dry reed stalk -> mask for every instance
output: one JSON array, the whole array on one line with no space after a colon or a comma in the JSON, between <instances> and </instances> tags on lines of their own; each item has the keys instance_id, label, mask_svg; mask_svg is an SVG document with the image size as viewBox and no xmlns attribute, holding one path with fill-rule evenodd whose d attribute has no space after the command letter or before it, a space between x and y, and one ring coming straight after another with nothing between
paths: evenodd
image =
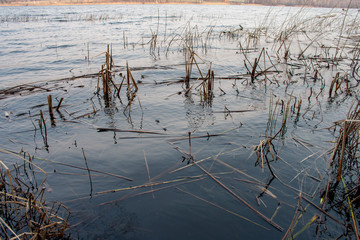
<instances>
[{"instance_id":1,"label":"dry reed stalk","mask_svg":"<svg viewBox=\"0 0 360 240\"><path fill-rule=\"evenodd\" d=\"M150 55L154 57L156 60L156 50L158 38L158 32L155 32L157 33L151 31L151 34L152 36L149 42L150 42Z\"/></svg>"},{"instance_id":2,"label":"dry reed stalk","mask_svg":"<svg viewBox=\"0 0 360 240\"><path fill-rule=\"evenodd\" d=\"M53 111L52 97L51 93L49 96L48 94L48 106L49 112L51 123L52 126L56 126L55 119Z\"/></svg>"},{"instance_id":3,"label":"dry reed stalk","mask_svg":"<svg viewBox=\"0 0 360 240\"><path fill-rule=\"evenodd\" d=\"M252 85L259 76L264 75L265 77L265 82L268 81L272 83L272 81L267 77L267 73L275 72L279 73L279 72L276 67L276 66L271 59L271 58L265 48L262 48L257 58L255 58L253 64L249 59L245 51L240 44L240 49L242 53L245 58L244 61L244 65L247 70L248 74L249 75L250 75ZM271 66L267 67L266 66L266 65L267 60L271 64ZM263 59L263 66L260 65L260 61L262 57ZM275 69L275 71L268 71L273 68ZM250 67L247 66L249 65Z\"/></svg>"},{"instance_id":4,"label":"dry reed stalk","mask_svg":"<svg viewBox=\"0 0 360 240\"><path fill-rule=\"evenodd\" d=\"M59 112L60 107L64 99L63 97L62 97L59 102L56 108L56 111Z\"/></svg>"},{"instance_id":5,"label":"dry reed stalk","mask_svg":"<svg viewBox=\"0 0 360 240\"><path fill-rule=\"evenodd\" d=\"M127 94L129 99L133 100L135 96L135 94L138 90L138 87L136 81L134 79L130 69L129 66L128 62L126 62L127 80Z\"/></svg>"}]
</instances>

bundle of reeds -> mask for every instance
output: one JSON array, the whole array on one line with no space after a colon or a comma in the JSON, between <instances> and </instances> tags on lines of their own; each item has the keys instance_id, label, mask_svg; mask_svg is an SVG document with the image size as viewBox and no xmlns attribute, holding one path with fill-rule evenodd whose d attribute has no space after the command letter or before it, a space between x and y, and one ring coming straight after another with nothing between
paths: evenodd
<instances>
[{"instance_id":1,"label":"bundle of reeds","mask_svg":"<svg viewBox=\"0 0 360 240\"><path fill-rule=\"evenodd\" d=\"M52 203L47 202L45 198L45 188L44 183L46 179L46 174L43 170L33 164L30 156L28 158L18 156L24 160L23 165L15 165L14 169L9 169L4 162L0 160L0 231L0 239L65 239L69 237L68 230L69 230L68 219L70 213L65 206L58 202ZM36 179L36 175L43 174L45 178L39 185Z\"/></svg>"},{"instance_id":2,"label":"bundle of reeds","mask_svg":"<svg viewBox=\"0 0 360 240\"><path fill-rule=\"evenodd\" d=\"M214 71L210 67L207 74L203 80L202 80L200 93L202 97L202 101L209 103L210 103L213 98L214 79L215 79L214 75Z\"/></svg>"},{"instance_id":3,"label":"bundle of reeds","mask_svg":"<svg viewBox=\"0 0 360 240\"><path fill-rule=\"evenodd\" d=\"M329 97L335 96L342 93L342 92L346 92L346 96L350 94L349 88L349 84L348 75L346 74L342 76L341 76L339 72L338 72L333 79L330 85L329 92ZM344 85L346 86L343 86Z\"/></svg>"},{"instance_id":4,"label":"bundle of reeds","mask_svg":"<svg viewBox=\"0 0 360 240\"><path fill-rule=\"evenodd\" d=\"M104 66L103 64L99 73L99 77L102 79L103 91L104 96L107 100L109 97L109 95L111 91L110 85L112 84L116 89L116 86L113 80L114 73L113 68L114 68L114 64L112 56L112 47L111 49L108 43L107 48L107 52L105 52L105 54L106 60ZM99 82L98 84L98 92L100 91Z\"/></svg>"},{"instance_id":5,"label":"bundle of reeds","mask_svg":"<svg viewBox=\"0 0 360 240\"><path fill-rule=\"evenodd\" d=\"M360 149L360 101L358 101L355 106L350 109L346 119L336 122L336 126L340 126L339 135L337 139L335 147L334 147L330 158L333 172L333 175L330 175L329 181L322 197L323 203L324 204L328 203L339 210L339 212L345 216L350 226L350 220L353 225L349 228L355 235L358 240L359 238L359 232L358 221L356 217L359 213L358 208L360 205L360 159L359 153Z\"/></svg>"}]
</instances>

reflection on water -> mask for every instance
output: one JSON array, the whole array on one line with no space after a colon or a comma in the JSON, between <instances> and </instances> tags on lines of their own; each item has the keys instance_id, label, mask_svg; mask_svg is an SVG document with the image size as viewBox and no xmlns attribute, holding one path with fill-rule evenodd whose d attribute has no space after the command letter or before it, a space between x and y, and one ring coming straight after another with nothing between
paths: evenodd
<instances>
[{"instance_id":1,"label":"reflection on water","mask_svg":"<svg viewBox=\"0 0 360 240\"><path fill-rule=\"evenodd\" d=\"M214 124L216 119L215 118L214 114L212 112L211 106L205 106L198 101L197 99L196 103L193 98L193 96L190 91L188 94L185 94L184 105L186 113L186 118L188 122L188 127L191 132L196 132L197 130L201 128L205 128L210 125ZM195 97L198 98L198 96Z\"/></svg>"}]
</instances>

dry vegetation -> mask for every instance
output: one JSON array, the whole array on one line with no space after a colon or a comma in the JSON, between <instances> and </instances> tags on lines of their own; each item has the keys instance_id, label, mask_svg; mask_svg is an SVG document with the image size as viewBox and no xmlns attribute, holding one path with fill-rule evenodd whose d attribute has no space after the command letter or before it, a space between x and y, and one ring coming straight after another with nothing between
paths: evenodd
<instances>
[{"instance_id":1,"label":"dry vegetation","mask_svg":"<svg viewBox=\"0 0 360 240\"><path fill-rule=\"evenodd\" d=\"M47 175L44 171L33 163L31 156L23 152L23 156L17 153L13 153L6 150L0 149L1 152L7 154L8 158L14 157L22 160L23 164L14 164L10 169L4 162L0 160L1 169L0 176L0 229L1 227L0 236L3 239L67 239L69 236L69 229L68 220L70 213L67 208L58 202L46 202L46 190L45 183ZM38 181L39 176L42 180Z\"/></svg>"},{"instance_id":2,"label":"dry vegetation","mask_svg":"<svg viewBox=\"0 0 360 240\"><path fill-rule=\"evenodd\" d=\"M164 181L158 181L156 177L151 178L145 156L149 182L141 185L98 192L94 195L99 195L145 188L147 192L130 194L126 198L152 193L167 188L169 183L177 183L169 186L226 211L230 211L178 187L182 183L188 183L201 180L207 177L254 213L280 232L285 230L271 218L265 216L237 193L230 188L231 184L220 179L203 166L203 162L210 159L227 167L252 181L251 184L264 186L261 194L272 194L268 188L275 178L286 188L296 193L298 204L294 209L295 213L292 221L283 235L283 239L294 239L315 224L319 224L317 228L326 228L325 218L331 219L352 237L359 239L358 223L359 215L358 207L360 195L359 181L360 177L359 160L359 134L360 108L358 96L359 74L359 22L358 15L349 20L348 10L344 10L340 15L331 14L302 19L301 12L284 22L280 28L271 28L270 12L261 25L253 29L238 28L216 32L211 28L201 31L189 24L180 33L169 34L163 41L158 35L158 31L152 33L146 45L152 58L165 57L171 51L178 51L184 58L184 70L178 81L169 81L162 84L182 84L177 94L186 97L192 93L204 107L211 107L214 98L227 93L223 90L215 91L215 82L220 81L234 81L233 88L237 91L256 87L278 91L280 97L269 99L267 124L265 127L264 138L251 151L257 156L255 165L271 176L269 183L263 183L238 169L221 161L218 157L224 153L198 160L192 150L192 141L196 138L209 138L210 134L202 136L193 136L190 131L185 138L177 137L167 142L183 155L183 160L188 165L162 173L170 174L192 166L198 167L202 175ZM285 181L282 175L275 171L274 166L281 157L275 143L288 137L287 132L289 121L297 122L301 119L317 120L318 116L320 101L332 101L352 97L354 104L345 120L338 120L333 127L338 137L331 154L323 153L329 161L328 181L321 181L327 176L321 175L317 181L322 183L313 194L303 192L301 188L295 188ZM58 209L66 209L60 204L56 204L49 208L44 199L43 181L38 187L34 181L30 182L24 176L35 175L34 170L46 174L31 163L31 158L20 157L25 162L11 171L2 161L1 205L1 225L4 232L3 237L11 238L15 237L38 238L66 237L67 217L62 218L58 216ZM130 123L131 117L132 107L137 99L141 110L139 91L142 82L134 79L131 68L128 63L124 66L116 66L113 59L112 49L109 44L105 53L105 62L98 73L92 74L86 77L98 77L98 83L94 91L96 96L103 99L107 108L112 101L119 100ZM215 38L238 43L238 53L243 61L240 62L243 72L232 76L218 76L211 63L204 60L200 52L205 56ZM43 85L23 85L0 90L0 99L12 95L38 92L55 91ZM41 110L38 123L44 138L44 146L48 145L45 119ZM315 208L317 213L308 221L303 215L310 206ZM48 102L50 121L54 125L53 103L50 96ZM98 128L98 132L121 132L126 130L111 128ZM161 135L158 131L127 130L142 134ZM92 112L74 117L71 120L87 117L99 111L94 107ZM180 141L187 141L188 151L174 144ZM231 111L225 107L224 114L230 116L237 111ZM333 29L341 29L334 41ZM321 191L322 203L314 203ZM167 187L155 189L153 187L164 185ZM338 213L338 217L333 216L332 210ZM308 145L294 137L302 145ZM56 109L61 109L61 100ZM126 102L121 100L126 95ZM237 112L252 111L248 109ZM350 215L351 221L345 217ZM312 152L309 158L316 154Z\"/></svg>"}]
</instances>

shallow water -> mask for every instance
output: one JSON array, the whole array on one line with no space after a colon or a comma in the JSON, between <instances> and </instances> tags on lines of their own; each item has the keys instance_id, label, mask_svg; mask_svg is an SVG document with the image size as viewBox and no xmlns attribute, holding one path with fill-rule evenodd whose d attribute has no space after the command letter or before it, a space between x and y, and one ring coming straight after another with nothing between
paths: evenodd
<instances>
[{"instance_id":1,"label":"shallow water","mask_svg":"<svg viewBox=\"0 0 360 240\"><path fill-rule=\"evenodd\" d=\"M298 203L299 190L318 204L328 176L329 153L335 133L327 129L337 120L345 118L351 104L356 97L357 89L353 88L353 96L328 97L329 84L337 72L351 72L352 53L347 50L355 44L351 37L358 35L360 29L347 27L358 21L355 9L346 14L347 41L338 41L339 31L345 13L342 9L292 8L240 6L168 5L102 5L93 6L2 7L0 18L0 89L26 84L38 86L33 92L21 91L0 97L1 148L17 152L21 149L34 156L34 162L47 172L47 200L64 202L71 212L72 236L84 239L254 239L265 238L278 239L284 235L291 222ZM104 63L107 44L111 44L114 62L118 67L115 80L120 85L119 71L126 76L125 65L128 62L135 80L139 82L139 90L129 112L123 89L119 100L115 95L106 101L101 94L96 95L97 77L70 78L76 76L97 73ZM197 60L202 72L206 73L210 65L215 73L214 98L207 102L203 102L196 84L187 95L180 81L184 78L184 40L190 33L194 50L199 56ZM284 108L289 100L293 109L287 118L286 130L282 136L273 141L277 161L270 161L277 178L273 179L265 162L258 159L252 148L265 139L265 134L273 135L279 130L284 116ZM262 57L267 67L278 58L277 70L267 74L267 79L262 74L251 85L239 43L250 51L246 56L253 61L264 46L270 58ZM286 63L275 37L293 23L303 23L302 28L290 33L287 37L299 41L289 46L290 56ZM279 231L242 203L202 170L201 167L261 213L281 226L285 231ZM330 67L315 57L333 57L335 52L329 47L344 43L343 61ZM59 112L55 112L56 126L51 126L46 104L49 93L53 96L55 104L63 97L64 102ZM327 220L327 233L320 231L320 237L337 237L345 230ZM293 232L299 232L318 211L309 206ZM44 111L47 124L48 148L37 124L40 110ZM85 167L83 149L90 168L101 172L92 172L92 193L87 171L55 163L51 161ZM306 239L315 237L317 224L312 224L299 238ZM101 193L105 191L144 185L149 183L158 183L152 187ZM275 107L276 125L271 126L269 119L269 108ZM191 153L195 160L207 159L197 165L192 165L186 152ZM150 51L150 41L157 32L157 45L154 51ZM3 153L1 157L6 164L16 161ZM300 115L296 115L296 102L302 100ZM103 173L117 174L134 180L130 181ZM99 127L123 130L99 132ZM357 80L350 77L350 84L356 87ZM304 60L295 59L304 50ZM199 75L194 67L192 76L196 79ZM257 39L256 30L260 31L258 44L253 44ZM320 77L314 78L317 69ZM189 145L189 131L192 138ZM321 32L315 23L322 27Z\"/></svg>"}]
</instances>

